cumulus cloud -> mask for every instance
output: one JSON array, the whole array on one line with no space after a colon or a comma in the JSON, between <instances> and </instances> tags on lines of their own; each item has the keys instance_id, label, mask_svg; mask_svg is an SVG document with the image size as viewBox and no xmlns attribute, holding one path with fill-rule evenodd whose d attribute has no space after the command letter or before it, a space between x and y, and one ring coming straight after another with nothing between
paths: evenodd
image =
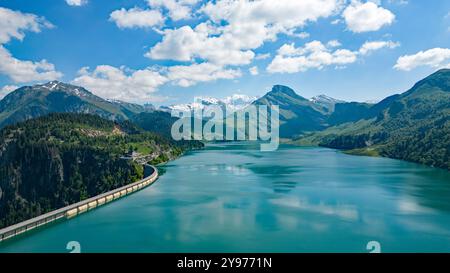
<instances>
[{"instance_id":1,"label":"cumulus cloud","mask_svg":"<svg viewBox=\"0 0 450 273\"><path fill-rule=\"evenodd\" d=\"M156 91L157 88L167 82L167 78L162 75L154 69L149 68L141 70L131 71L124 67L117 68L109 65L99 65L92 71L87 67L80 69L79 74L80 75L71 82L76 85L82 86L99 96L104 98L128 101L150 101L152 97L152 93Z\"/></svg>"},{"instance_id":2,"label":"cumulus cloud","mask_svg":"<svg viewBox=\"0 0 450 273\"><path fill-rule=\"evenodd\" d=\"M270 64L268 65L267 70L270 73L291 73L302 72L311 69L321 69L328 66L334 66L337 68L341 68L346 65L356 62L358 57L369 54L371 52L385 48L394 48L400 45L399 43L388 41L379 41L367 42L362 45L359 50L353 51L346 49L340 49L341 44L336 40L332 40L325 44L319 41L314 41L307 43L302 47L296 47L293 43L289 44L285 44L278 49L277 54Z\"/></svg>"},{"instance_id":3,"label":"cumulus cloud","mask_svg":"<svg viewBox=\"0 0 450 273\"><path fill-rule=\"evenodd\" d=\"M250 63L254 57L253 50L260 47L267 41L274 41L279 33L293 34L296 28L302 27L308 22L332 15L340 6L340 0L312 0L294 1L286 0L272 1L268 0L248 1L219 0L214 2L208 2L198 11L204 14L210 19L193 28L187 25L177 29L168 29L163 32L163 39L147 52L146 56L153 59L168 59L180 61L193 61L196 57L210 63L225 65L242 65Z\"/></svg>"},{"instance_id":4,"label":"cumulus cloud","mask_svg":"<svg viewBox=\"0 0 450 273\"><path fill-rule=\"evenodd\" d=\"M50 28L54 26L45 19L32 14L23 13L0 7L0 73L7 76L17 83L36 81L54 80L61 77L62 73L56 71L54 65L45 60L37 61L38 62L20 60L12 56L12 54L3 46L12 39L24 40L25 35L25 31L29 31L37 33L41 31L44 28Z\"/></svg>"},{"instance_id":5,"label":"cumulus cloud","mask_svg":"<svg viewBox=\"0 0 450 273\"><path fill-rule=\"evenodd\" d=\"M344 0L304 0L300 1L282 0L275 1L267 0L223 0L204 2L197 0L146 0L148 8L144 9L118 10L111 13L111 19L121 28L163 25L165 20L170 19L174 21L191 19L195 16L206 19L195 25L186 25L157 31L162 35L161 40L149 49L145 56L154 60L172 60L182 62L188 62L188 64L160 67L158 74L165 79L164 83L186 87L202 82L212 81L220 79L234 79L242 76L242 71L236 66L249 65L255 59L260 60L269 58L271 54L264 54L256 55L253 51L269 41L275 41L279 34L302 38L308 38L309 34L300 30L309 22L314 22L319 19L335 15L342 9ZM159 13L156 20L143 19L145 13L151 11ZM259 69L255 66L249 69L250 74L257 74ZM194 13L193 8L200 5L202 6Z\"/></svg>"},{"instance_id":6,"label":"cumulus cloud","mask_svg":"<svg viewBox=\"0 0 450 273\"><path fill-rule=\"evenodd\" d=\"M197 4L200 0L147 0L149 6L153 8L157 8L164 9L168 11L168 15L172 20L176 21L184 19L190 19L192 15L192 11L191 6Z\"/></svg>"},{"instance_id":7,"label":"cumulus cloud","mask_svg":"<svg viewBox=\"0 0 450 273\"><path fill-rule=\"evenodd\" d=\"M201 64L179 65L168 67L150 67L140 70L132 70L126 67L119 68L108 65L101 65L92 70L88 67L84 67L79 70L78 75L71 83L82 86L99 96L104 98L135 102L146 101L152 101L155 97L154 93L161 86L165 84L171 84L186 87L192 86L200 82L205 82L223 79L233 79L241 76L240 70L236 69L224 69L223 67L208 63L199 63Z\"/></svg>"},{"instance_id":8,"label":"cumulus cloud","mask_svg":"<svg viewBox=\"0 0 450 273\"><path fill-rule=\"evenodd\" d=\"M357 59L357 53L346 49L338 49L334 51L319 41L314 41L309 43L308 43L303 47L297 48L292 44L285 44L279 48L277 56L272 61L267 68L268 73L293 73L305 71L312 68L321 69L324 67L332 65L339 66L354 63Z\"/></svg>"},{"instance_id":9,"label":"cumulus cloud","mask_svg":"<svg viewBox=\"0 0 450 273\"><path fill-rule=\"evenodd\" d=\"M370 41L372 42L367 42L363 44L359 51L362 55L367 55L374 51L384 48L394 49L395 48L400 46L400 43L391 41Z\"/></svg>"},{"instance_id":10,"label":"cumulus cloud","mask_svg":"<svg viewBox=\"0 0 450 273\"><path fill-rule=\"evenodd\" d=\"M183 0L145 0L148 6L144 8L120 9L111 13L110 18L121 28L164 26L166 19L175 21L191 19L195 16L202 22L158 30L162 38L146 52L145 56L154 60L170 60L189 63L167 67L149 68L137 71L152 71L151 79L159 79L156 84L148 85L145 89L147 93L164 84L171 84L186 87L199 83L221 79L234 79L242 76L239 66L250 65L253 61L269 58L270 54L257 55L253 52L268 42L277 40L280 33L291 37L306 38L310 35L302 30L306 25L319 19L338 15L344 10L342 17L349 29L355 32L373 31L392 23L396 17L388 10L379 7L379 3L368 2L364 3L354 0L345 8L347 0L304 0L300 1L284 0L219 0L215 1ZM284 44L267 68L270 73L281 72L292 73L314 68L321 69L327 66L341 67L354 62L361 56L382 48L394 48L393 42L376 43L370 42L355 51L341 48L339 41L335 40L323 44L317 40L298 48L291 44ZM103 79L114 83L118 80L128 82L126 86L132 86L134 72L127 73L126 69L99 65L92 73L87 70L75 80ZM253 75L258 74L258 67L252 65L248 72ZM106 87L97 87L98 91L107 92ZM202 6L194 12L193 9Z\"/></svg>"},{"instance_id":11,"label":"cumulus cloud","mask_svg":"<svg viewBox=\"0 0 450 273\"><path fill-rule=\"evenodd\" d=\"M347 25L348 29L354 32L358 33L365 32L376 31L387 25L391 25L395 19L395 15L390 11L384 8L379 6L375 3L371 2L362 3L357 0L355 0L345 9L342 15Z\"/></svg>"},{"instance_id":12,"label":"cumulus cloud","mask_svg":"<svg viewBox=\"0 0 450 273\"><path fill-rule=\"evenodd\" d=\"M116 23L119 28L145 28L163 25L166 19L163 13L166 12L167 16L173 20L176 21L183 19L187 19L191 18L192 12L191 6L196 4L199 0L147 0L148 8L143 9L136 7L129 9L124 8L113 11L110 15L110 20Z\"/></svg>"},{"instance_id":13,"label":"cumulus cloud","mask_svg":"<svg viewBox=\"0 0 450 273\"><path fill-rule=\"evenodd\" d=\"M21 40L25 37L25 31L29 31L37 33L41 31L44 28L51 28L54 26L44 18L36 16L37 15L26 13L22 13L18 11L14 11L6 8L0 7L0 44L4 44L8 42L13 38Z\"/></svg>"},{"instance_id":14,"label":"cumulus cloud","mask_svg":"<svg viewBox=\"0 0 450 273\"><path fill-rule=\"evenodd\" d=\"M234 0L221 0L214 2L210 2L203 7L202 11L210 17L213 21L218 22L224 20L231 24L249 24L247 23L263 24L267 27L272 24L275 29L287 30L305 25L309 21L315 21L321 17L327 17L333 14L340 5L342 1L334 0L307 0L299 1L281 0L275 1L269 0L251 1L247 0L243 1Z\"/></svg>"},{"instance_id":15,"label":"cumulus cloud","mask_svg":"<svg viewBox=\"0 0 450 273\"><path fill-rule=\"evenodd\" d=\"M123 9L113 11L110 15L110 20L116 23L119 28L139 28L151 27L163 24L164 20L163 15L157 10L144 10L136 7L128 10L121 8Z\"/></svg>"},{"instance_id":16,"label":"cumulus cloud","mask_svg":"<svg viewBox=\"0 0 450 273\"><path fill-rule=\"evenodd\" d=\"M0 46L0 73L4 74L11 78L14 82L21 83L35 81L44 81L57 79L62 77L62 73L56 71L54 65L44 60L38 61L40 62L25 61L14 58L9 51L2 46Z\"/></svg>"},{"instance_id":17,"label":"cumulus cloud","mask_svg":"<svg viewBox=\"0 0 450 273\"><path fill-rule=\"evenodd\" d=\"M12 85L7 85L3 86L0 90L0 99L2 99L7 95L13 91L19 88L18 86Z\"/></svg>"},{"instance_id":18,"label":"cumulus cloud","mask_svg":"<svg viewBox=\"0 0 450 273\"><path fill-rule=\"evenodd\" d=\"M75 6L80 6L84 5L88 3L88 0L66 0L66 2L68 5Z\"/></svg>"},{"instance_id":19,"label":"cumulus cloud","mask_svg":"<svg viewBox=\"0 0 450 273\"><path fill-rule=\"evenodd\" d=\"M197 58L202 59L214 64L221 65L241 65L250 63L255 54L250 50L241 50L240 46L232 46L240 41L233 42L231 37L208 37L212 31L210 24L202 23L193 29L189 26L184 26L175 30L169 29L165 30L163 40L152 48L145 56L154 59L169 59L179 61L193 61Z\"/></svg>"},{"instance_id":20,"label":"cumulus cloud","mask_svg":"<svg viewBox=\"0 0 450 273\"><path fill-rule=\"evenodd\" d=\"M189 65L181 65L173 66L169 67L167 73L167 77L173 84L178 85L184 87L188 87L193 85L199 82L204 82L217 80L222 79L234 79L240 77L242 74L239 69L226 69L221 66L209 63L202 63L198 64L197 63Z\"/></svg>"},{"instance_id":21,"label":"cumulus cloud","mask_svg":"<svg viewBox=\"0 0 450 273\"><path fill-rule=\"evenodd\" d=\"M394 68L398 70L409 71L421 66L426 66L436 68L446 67L450 67L450 49L446 48L434 48L425 51L421 51L415 54L411 55L405 55L398 58L397 62Z\"/></svg>"},{"instance_id":22,"label":"cumulus cloud","mask_svg":"<svg viewBox=\"0 0 450 273\"><path fill-rule=\"evenodd\" d=\"M295 29L290 29L285 32L285 34L292 37L296 37L301 39L305 39L310 37L310 34L307 32L295 32Z\"/></svg>"}]
</instances>

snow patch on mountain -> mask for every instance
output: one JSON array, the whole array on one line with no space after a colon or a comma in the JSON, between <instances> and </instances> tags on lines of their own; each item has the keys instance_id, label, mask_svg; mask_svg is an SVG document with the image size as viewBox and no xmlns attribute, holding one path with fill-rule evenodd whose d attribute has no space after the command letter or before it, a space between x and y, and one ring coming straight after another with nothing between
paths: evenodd
<instances>
[{"instance_id":1,"label":"snow patch on mountain","mask_svg":"<svg viewBox=\"0 0 450 273\"><path fill-rule=\"evenodd\" d=\"M194 102L190 103L183 104L179 104L168 106L163 106L158 109L165 111L169 111L173 110L184 111L184 112L189 111L203 109L208 106L219 106L225 109L231 113L242 109L246 107L258 98L242 94L234 94L223 98L207 97L203 96L194 98Z\"/></svg>"},{"instance_id":2,"label":"snow patch on mountain","mask_svg":"<svg viewBox=\"0 0 450 273\"><path fill-rule=\"evenodd\" d=\"M310 97L310 101L325 108L329 111L331 112L334 111L334 106L338 103L345 103L345 101L336 99L328 96L326 95L320 94L322 95L315 96L311 98Z\"/></svg>"}]
</instances>

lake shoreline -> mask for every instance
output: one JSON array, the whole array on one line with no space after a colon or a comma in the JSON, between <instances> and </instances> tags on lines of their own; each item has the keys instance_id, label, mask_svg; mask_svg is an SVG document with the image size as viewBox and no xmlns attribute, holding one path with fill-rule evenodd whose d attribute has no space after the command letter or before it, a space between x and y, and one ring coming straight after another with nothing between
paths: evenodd
<instances>
[{"instance_id":1,"label":"lake shoreline","mask_svg":"<svg viewBox=\"0 0 450 273\"><path fill-rule=\"evenodd\" d=\"M68 220L85 212L92 210L133 193L153 184L157 180L159 176L157 168L151 165L146 165L145 167L152 169L152 172L141 180L137 181L131 183L113 190L103 193L97 195L81 201L38 216L15 224L4 228L0 229L0 243L35 229L40 228L50 223L64 218Z\"/></svg>"},{"instance_id":2,"label":"lake shoreline","mask_svg":"<svg viewBox=\"0 0 450 273\"><path fill-rule=\"evenodd\" d=\"M450 169L437 167L435 166L424 164L417 162L404 159L386 156L385 156L378 151L374 148L366 147L368 148L352 149L347 150L345 149L338 149L317 145L312 144L310 145L304 145L293 142L296 140L287 140L282 142L282 144L290 145L298 147L311 147L324 148L333 149L341 152L348 155L358 156L377 157L393 159L411 163L414 163L419 165L446 171L450 172Z\"/></svg>"}]
</instances>

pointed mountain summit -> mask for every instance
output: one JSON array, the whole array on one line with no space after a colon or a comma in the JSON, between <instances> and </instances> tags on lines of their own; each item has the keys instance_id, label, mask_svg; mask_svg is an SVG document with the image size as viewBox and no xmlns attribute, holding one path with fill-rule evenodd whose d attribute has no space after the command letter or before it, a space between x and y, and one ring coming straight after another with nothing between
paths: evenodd
<instances>
[{"instance_id":1,"label":"pointed mountain summit","mask_svg":"<svg viewBox=\"0 0 450 273\"><path fill-rule=\"evenodd\" d=\"M254 102L254 104L265 104L270 105L274 104L277 105L300 104L309 104L309 101L305 98L299 95L292 89L286 86L280 85L274 85L273 88L262 97Z\"/></svg>"},{"instance_id":2,"label":"pointed mountain summit","mask_svg":"<svg viewBox=\"0 0 450 273\"><path fill-rule=\"evenodd\" d=\"M275 85L268 93L253 103L255 105L278 105L280 112L280 137L291 137L303 134L305 132L310 131L323 130L326 126L326 116L327 110L323 107L299 95L292 89L286 86L280 85Z\"/></svg>"},{"instance_id":3,"label":"pointed mountain summit","mask_svg":"<svg viewBox=\"0 0 450 273\"><path fill-rule=\"evenodd\" d=\"M289 87L282 85L274 85L272 89L272 90L268 93L273 95L278 94L284 95L292 97L299 97L304 98L300 96L294 91L294 90Z\"/></svg>"}]
</instances>

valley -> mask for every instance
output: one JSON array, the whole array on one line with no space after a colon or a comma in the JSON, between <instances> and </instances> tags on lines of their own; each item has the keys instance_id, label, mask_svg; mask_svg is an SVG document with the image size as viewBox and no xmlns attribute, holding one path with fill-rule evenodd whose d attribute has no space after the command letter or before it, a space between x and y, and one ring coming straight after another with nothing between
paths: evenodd
<instances>
[{"instance_id":1,"label":"valley","mask_svg":"<svg viewBox=\"0 0 450 273\"><path fill-rule=\"evenodd\" d=\"M176 158L187 151L200 148L204 145L198 141L173 141L170 128L177 119L168 112L157 110L152 106L144 106L101 99L83 88L59 82L50 82L46 84L18 88L0 101L0 156L1 160L0 167L0 227L4 227L132 182L142 178L142 164L160 164ZM375 104L339 101L323 95L310 99L302 97L289 87L276 85L265 95L253 101L245 101L253 105L279 105L280 135L287 144L305 146L320 146L342 150L349 155L380 156L410 161L450 170L450 70L443 69L420 81L405 93L391 96ZM241 105L236 113L247 108ZM210 98L209 103L218 102Z\"/></svg>"}]
</instances>

